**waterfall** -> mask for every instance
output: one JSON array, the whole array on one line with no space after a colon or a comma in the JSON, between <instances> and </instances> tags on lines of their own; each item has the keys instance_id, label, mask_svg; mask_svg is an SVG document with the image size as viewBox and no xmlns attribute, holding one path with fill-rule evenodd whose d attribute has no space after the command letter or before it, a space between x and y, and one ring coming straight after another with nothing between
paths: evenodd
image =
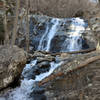
<instances>
[{"instance_id":1,"label":"waterfall","mask_svg":"<svg viewBox=\"0 0 100 100\"><path fill-rule=\"evenodd\" d=\"M38 48L38 50L45 50L44 44L44 40L47 35L49 31L49 25L47 24L46 30L44 34L40 40Z\"/></svg>"},{"instance_id":2,"label":"waterfall","mask_svg":"<svg viewBox=\"0 0 100 100\"><path fill-rule=\"evenodd\" d=\"M41 37L39 41L38 50L41 50L50 51L51 47L51 42L57 34L58 36L61 31L61 36L65 29L69 28L65 35L64 36L68 35L67 36L67 37L62 44L60 44L62 48L61 47L61 51L76 51L82 49L82 35L85 30L85 23L83 19L77 18L71 18L70 20L64 19L65 20L61 19L63 20L56 18L52 18L50 22L46 24L46 28L45 32L42 37ZM39 73L39 75L34 75L34 71L32 71L36 69L35 68L38 64L37 58L36 60L31 61L31 63L30 64L26 64L25 68L23 70L22 74L23 80L22 78L20 87L16 88L10 93L8 98L6 99L9 100L33 100L34 97L30 97L30 95L35 89L37 82L41 81L42 80L52 74L56 68L60 66L63 62L57 62L59 63L54 62L50 62L49 61L50 65L49 71L43 72L44 73ZM69 26L63 26L66 25L67 21L69 21ZM57 41L54 45L54 48L58 43ZM60 31L60 32L57 31L61 30ZM61 25L62 23L62 27Z\"/></svg>"},{"instance_id":3,"label":"waterfall","mask_svg":"<svg viewBox=\"0 0 100 100\"><path fill-rule=\"evenodd\" d=\"M42 80L52 74L55 69L60 66L63 62L55 63L56 62L51 62L50 64L50 68L48 72L42 73L38 75L36 75L35 79L30 78L29 80L29 76L33 77L32 76L32 74L33 74L35 73L31 73L32 67L33 69L36 64L37 64L37 60L33 60L30 64L26 64L26 65L22 73L22 75L24 78L22 81L21 79L21 83L20 87L19 87L15 89L9 94L9 98L6 100L33 100L34 98L35 97L30 97L30 95L34 90L36 86L37 82L41 81Z\"/></svg>"},{"instance_id":4,"label":"waterfall","mask_svg":"<svg viewBox=\"0 0 100 100\"><path fill-rule=\"evenodd\" d=\"M59 23L59 19L53 19L52 22L54 24L51 29L47 36L48 42L47 40L46 51L49 51L50 47L51 41L55 35L55 34L57 31Z\"/></svg>"},{"instance_id":5,"label":"waterfall","mask_svg":"<svg viewBox=\"0 0 100 100\"><path fill-rule=\"evenodd\" d=\"M86 27L86 23L83 19L79 18L74 18L66 19L68 18L63 19L54 18L50 19L52 21L46 22L45 21L46 25L45 31L44 33L40 39L39 40L39 44L37 48L37 50L46 51L48 52L49 51L53 52L54 49L55 50L59 51L61 52L74 51L78 51L82 49L82 48L86 48L81 44L85 43L85 45L87 45L86 43L85 41L84 43L83 34L84 32ZM58 36L59 38L57 42L55 38L55 37ZM65 40L62 40L60 41L62 35ZM63 33L65 32L66 34ZM87 46L87 48L86 49L89 47ZM57 49L56 47L57 47L58 47ZM60 48L60 49L58 48L61 47ZM53 49L52 51L52 47ZM60 50L56 50L58 49ZM57 51L54 51L55 52Z\"/></svg>"},{"instance_id":6,"label":"waterfall","mask_svg":"<svg viewBox=\"0 0 100 100\"><path fill-rule=\"evenodd\" d=\"M69 39L67 38L64 43L63 46L65 48L62 48L62 51L67 51L65 50L72 51L78 51L82 49L82 34L85 30L85 23L83 19L78 18L74 18L73 17L72 22L70 26L71 31L67 34L69 34ZM67 43L68 41L68 45ZM67 44L67 45L66 46L66 44Z\"/></svg>"},{"instance_id":7,"label":"waterfall","mask_svg":"<svg viewBox=\"0 0 100 100\"><path fill-rule=\"evenodd\" d=\"M60 19L54 18L53 18L50 23L52 23L52 26L49 32L48 33L49 28L47 24L47 27L45 33L42 37L39 44L38 49L38 50L42 50L49 51L50 49L51 42L54 37L56 33L58 28L59 22ZM43 47L44 45L44 41L43 43L44 39L48 42L46 43L45 47Z\"/></svg>"}]
</instances>

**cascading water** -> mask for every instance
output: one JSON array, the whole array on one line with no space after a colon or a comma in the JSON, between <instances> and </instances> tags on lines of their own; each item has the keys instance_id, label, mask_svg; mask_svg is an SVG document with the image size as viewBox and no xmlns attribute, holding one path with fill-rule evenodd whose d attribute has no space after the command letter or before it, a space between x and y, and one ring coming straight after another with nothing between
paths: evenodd
<instances>
[{"instance_id":1,"label":"cascading water","mask_svg":"<svg viewBox=\"0 0 100 100\"><path fill-rule=\"evenodd\" d=\"M49 26L47 25L45 33L42 37L39 44L38 49L39 50L45 50L44 45L44 39L48 33L49 31Z\"/></svg>"},{"instance_id":2,"label":"cascading water","mask_svg":"<svg viewBox=\"0 0 100 100\"><path fill-rule=\"evenodd\" d=\"M83 34L87 26L87 24L83 19L79 18L74 18L66 19L68 18L63 19L53 18L52 19L48 19L50 20L48 21L43 22L43 25L44 25L45 22L45 25L45 31L43 30L41 30L45 32L43 33L42 32L42 36L40 35L40 38L38 39L39 36L39 34L41 34L41 31L36 37L37 38L36 43L35 40L33 41L34 43L34 45L32 46L36 47L35 51L36 50L43 51L54 52L58 51L59 52L76 51L83 49L83 48L86 49L89 47L87 46L87 48L83 47L83 44L87 45L85 41L83 37ZM36 26L34 27L37 27L37 31L38 29L38 27ZM39 44L37 46L37 47L36 46L36 44ZM41 18L40 18L41 20L43 19ZM58 39L56 38L57 36L58 38ZM37 42L37 40L38 40L38 43ZM40 23L42 23L41 21Z\"/></svg>"},{"instance_id":3,"label":"cascading water","mask_svg":"<svg viewBox=\"0 0 100 100\"><path fill-rule=\"evenodd\" d=\"M85 23L83 19L78 18L74 18L73 17L72 22L70 26L71 32L67 33L69 34L69 39L66 39L63 45L65 47L61 49L63 50L61 51L67 51L65 50L72 51L78 51L82 49L82 34L85 30ZM68 41L68 45L66 45L67 43ZM66 47L67 47L67 48L66 49Z\"/></svg>"},{"instance_id":4,"label":"cascading water","mask_svg":"<svg viewBox=\"0 0 100 100\"><path fill-rule=\"evenodd\" d=\"M19 87L15 89L10 93L8 98L4 100L36 100L32 98L35 98L30 96L31 94L35 89L37 85L37 81L38 82L49 76L51 74L52 74L55 69L60 66L63 62L57 62L59 63L54 62L50 62L50 66L49 71L44 72L39 74L40 75L34 75L35 66L37 66L38 62L37 60L33 60L30 64L26 64L26 65L22 73L23 79L22 78L21 83L20 87ZM73 18L69 20L71 21L70 28L71 32L67 32L68 34L68 38L66 39L65 40L62 46L61 52L62 51L73 51L80 50L82 47L81 38L83 31L84 33L85 27L85 23L83 19L77 18ZM51 51L50 50L51 46L51 42L58 33L57 32L60 28L61 30L61 24L63 23L65 24L64 20L65 21L67 20L63 19L65 20L54 18L50 21L51 25L50 27L49 23L47 24L45 32L41 38L39 42L38 49L39 50ZM45 45L44 46L45 39L46 41ZM0 100L2 100L1 97Z\"/></svg>"},{"instance_id":5,"label":"cascading water","mask_svg":"<svg viewBox=\"0 0 100 100\"><path fill-rule=\"evenodd\" d=\"M55 35L55 34L57 31L59 23L59 19L53 19L52 22L54 24L51 29L50 32L49 31L47 38L48 36L47 40L48 39L46 47L46 51L49 51L50 47L51 41Z\"/></svg>"},{"instance_id":6,"label":"cascading water","mask_svg":"<svg viewBox=\"0 0 100 100\"><path fill-rule=\"evenodd\" d=\"M42 37L39 44L38 49L38 50L42 50L49 51L50 47L51 41L55 35L57 31L57 30L59 27L58 28L59 22L60 19L54 18L51 20L52 26L49 32L48 33L49 27L47 26L45 33ZM46 45L43 49L44 44L43 43L44 39L47 41Z\"/></svg>"},{"instance_id":7,"label":"cascading water","mask_svg":"<svg viewBox=\"0 0 100 100\"><path fill-rule=\"evenodd\" d=\"M35 89L37 85L36 86L37 82L38 82L49 76L51 74L52 74L55 69L60 66L63 62L55 63L56 62L51 62L50 64L50 68L48 72L42 73L38 75L35 76L35 79L31 79L33 78L33 74L35 74L31 72L34 67L37 63L37 60L32 61L30 64L26 64L26 66L23 71L22 74L23 78L25 79L21 80L21 86L15 89L9 94L9 98L6 100L35 100L34 97L29 96L31 95L31 94Z\"/></svg>"}]
</instances>

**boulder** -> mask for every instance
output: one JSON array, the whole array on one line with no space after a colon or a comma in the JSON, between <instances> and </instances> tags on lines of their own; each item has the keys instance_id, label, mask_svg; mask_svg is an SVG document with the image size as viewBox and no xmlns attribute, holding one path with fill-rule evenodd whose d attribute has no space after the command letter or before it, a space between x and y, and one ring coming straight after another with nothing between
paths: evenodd
<instances>
[{"instance_id":1,"label":"boulder","mask_svg":"<svg viewBox=\"0 0 100 100\"><path fill-rule=\"evenodd\" d=\"M39 67L42 68L46 68L50 67L50 62L48 61L44 61L40 63L39 62Z\"/></svg>"},{"instance_id":2,"label":"boulder","mask_svg":"<svg viewBox=\"0 0 100 100\"><path fill-rule=\"evenodd\" d=\"M40 63L46 61L50 62L55 60L55 57L50 54L49 52L44 52L46 51L42 52L44 51L35 51L33 55L33 58L37 58L39 64Z\"/></svg>"},{"instance_id":3,"label":"boulder","mask_svg":"<svg viewBox=\"0 0 100 100\"><path fill-rule=\"evenodd\" d=\"M24 67L26 63L27 59L27 53L23 50L19 48L16 46L11 47L5 46L0 46L0 90L7 87L8 86L16 80L16 81L17 82ZM14 85L16 86L16 84L17 83L13 84Z\"/></svg>"}]
</instances>

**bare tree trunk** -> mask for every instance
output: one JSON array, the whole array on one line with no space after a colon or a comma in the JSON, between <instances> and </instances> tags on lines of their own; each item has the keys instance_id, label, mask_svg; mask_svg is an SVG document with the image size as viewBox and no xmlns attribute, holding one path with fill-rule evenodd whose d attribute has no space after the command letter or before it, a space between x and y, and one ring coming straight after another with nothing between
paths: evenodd
<instances>
[{"instance_id":1,"label":"bare tree trunk","mask_svg":"<svg viewBox=\"0 0 100 100\"><path fill-rule=\"evenodd\" d=\"M98 0L99 5L100 4L100 0Z\"/></svg>"},{"instance_id":2,"label":"bare tree trunk","mask_svg":"<svg viewBox=\"0 0 100 100\"><path fill-rule=\"evenodd\" d=\"M9 44L9 35L7 27L7 22L6 9L6 1L4 1L4 8L5 12L4 17L4 24L5 36L4 44L6 45Z\"/></svg>"},{"instance_id":3,"label":"bare tree trunk","mask_svg":"<svg viewBox=\"0 0 100 100\"><path fill-rule=\"evenodd\" d=\"M20 5L20 0L16 0L16 18L15 19L13 32L12 37L11 45L12 47L15 43L17 30L18 18L19 11Z\"/></svg>"},{"instance_id":4,"label":"bare tree trunk","mask_svg":"<svg viewBox=\"0 0 100 100\"><path fill-rule=\"evenodd\" d=\"M27 23L26 27L27 25L26 32L26 50L28 53L29 49L29 22L28 18L29 10L29 2L30 1L26 0L26 8L27 12L26 19L26 25Z\"/></svg>"}]
</instances>

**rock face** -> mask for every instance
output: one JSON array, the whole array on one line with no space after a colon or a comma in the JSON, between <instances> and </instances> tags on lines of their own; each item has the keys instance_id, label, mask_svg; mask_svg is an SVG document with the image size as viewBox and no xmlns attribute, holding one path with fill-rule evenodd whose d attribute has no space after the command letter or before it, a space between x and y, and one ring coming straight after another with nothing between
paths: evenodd
<instances>
[{"instance_id":1,"label":"rock face","mask_svg":"<svg viewBox=\"0 0 100 100\"><path fill-rule=\"evenodd\" d=\"M95 17L90 19L90 24L92 32L94 35L96 42L99 42L100 45L100 17Z\"/></svg>"},{"instance_id":2,"label":"rock face","mask_svg":"<svg viewBox=\"0 0 100 100\"><path fill-rule=\"evenodd\" d=\"M91 53L81 55L77 55L70 57L72 56L68 57L67 56L65 57L69 59L70 60L66 62L65 65L62 66L58 68L59 69L55 71L55 73L60 72L64 72L65 74L64 76L60 77L54 78L54 80L50 82L49 83L47 86L45 94L47 96L48 100L100 100L100 60L98 60L92 63L87 65L83 68L73 71L74 72L66 73L66 72L69 67L73 67L74 69L74 67L79 65L79 63L81 63L85 61L87 61L85 60L94 56L100 55L100 52L93 52Z\"/></svg>"},{"instance_id":3,"label":"rock face","mask_svg":"<svg viewBox=\"0 0 100 100\"><path fill-rule=\"evenodd\" d=\"M19 78L23 68L24 68L25 63L26 65L27 58L27 54L24 50L20 49L16 46L15 46L11 48L7 46L0 46L0 89L2 89L6 87L15 81L15 80Z\"/></svg>"}]
</instances>

